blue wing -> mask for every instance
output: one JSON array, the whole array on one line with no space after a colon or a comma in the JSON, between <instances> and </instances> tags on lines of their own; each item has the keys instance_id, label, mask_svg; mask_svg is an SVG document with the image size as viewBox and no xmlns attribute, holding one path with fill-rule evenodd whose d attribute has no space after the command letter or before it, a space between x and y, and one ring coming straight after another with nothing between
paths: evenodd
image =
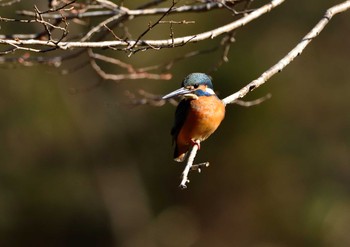
<instances>
[{"instance_id":1,"label":"blue wing","mask_svg":"<svg viewBox=\"0 0 350 247\"><path fill-rule=\"evenodd\" d=\"M171 134L173 138L173 143L176 143L176 140L179 133L187 117L188 112L190 107L190 100L187 100L183 99L178 105L175 112L175 119L174 124L171 130Z\"/></svg>"}]
</instances>

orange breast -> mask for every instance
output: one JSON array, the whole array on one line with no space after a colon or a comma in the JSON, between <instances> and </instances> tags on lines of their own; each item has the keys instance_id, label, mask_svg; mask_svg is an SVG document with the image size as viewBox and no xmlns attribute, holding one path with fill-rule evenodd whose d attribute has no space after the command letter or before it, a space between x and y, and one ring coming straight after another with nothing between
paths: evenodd
<instances>
[{"instance_id":1,"label":"orange breast","mask_svg":"<svg viewBox=\"0 0 350 247\"><path fill-rule=\"evenodd\" d=\"M192 142L191 140L195 141L198 140L203 141L209 137L218 127L223 119L225 114L225 107L221 100L215 96L204 96L200 97L196 100L192 100L190 103L190 108L185 122L179 133L177 140L177 144L180 148L188 150L189 146Z\"/></svg>"}]
</instances>

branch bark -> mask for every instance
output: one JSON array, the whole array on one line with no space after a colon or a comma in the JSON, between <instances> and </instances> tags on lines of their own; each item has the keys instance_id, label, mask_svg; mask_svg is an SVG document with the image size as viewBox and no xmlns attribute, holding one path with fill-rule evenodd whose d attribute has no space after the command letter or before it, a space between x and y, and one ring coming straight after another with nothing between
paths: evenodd
<instances>
[{"instance_id":1,"label":"branch bark","mask_svg":"<svg viewBox=\"0 0 350 247\"><path fill-rule=\"evenodd\" d=\"M193 144L191 149L186 159L186 165L183 171L182 175L182 179L180 184L180 188L182 189L186 189L187 187L187 185L185 184L189 183L188 175L191 170L193 166L194 160L199 149L200 145L200 141L197 141L197 142Z\"/></svg>"}]
</instances>

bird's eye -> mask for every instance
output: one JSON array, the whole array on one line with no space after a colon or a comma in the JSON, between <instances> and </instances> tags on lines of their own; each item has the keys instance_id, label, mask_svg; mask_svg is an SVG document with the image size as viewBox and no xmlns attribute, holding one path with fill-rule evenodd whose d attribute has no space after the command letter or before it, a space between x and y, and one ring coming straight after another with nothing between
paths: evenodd
<instances>
[{"instance_id":1,"label":"bird's eye","mask_svg":"<svg viewBox=\"0 0 350 247\"><path fill-rule=\"evenodd\" d=\"M199 87L199 84L197 83L193 85L195 86L194 87L195 89Z\"/></svg>"}]
</instances>

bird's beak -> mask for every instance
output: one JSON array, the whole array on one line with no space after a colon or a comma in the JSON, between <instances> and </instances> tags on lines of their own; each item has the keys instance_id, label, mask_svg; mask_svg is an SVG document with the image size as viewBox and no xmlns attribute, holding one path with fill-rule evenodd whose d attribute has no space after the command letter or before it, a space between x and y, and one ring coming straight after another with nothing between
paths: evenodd
<instances>
[{"instance_id":1,"label":"bird's beak","mask_svg":"<svg viewBox=\"0 0 350 247\"><path fill-rule=\"evenodd\" d=\"M194 91L192 90L187 89L183 87L181 88L176 90L162 97L162 99L167 99L172 98L183 95L190 93L191 93Z\"/></svg>"}]
</instances>

